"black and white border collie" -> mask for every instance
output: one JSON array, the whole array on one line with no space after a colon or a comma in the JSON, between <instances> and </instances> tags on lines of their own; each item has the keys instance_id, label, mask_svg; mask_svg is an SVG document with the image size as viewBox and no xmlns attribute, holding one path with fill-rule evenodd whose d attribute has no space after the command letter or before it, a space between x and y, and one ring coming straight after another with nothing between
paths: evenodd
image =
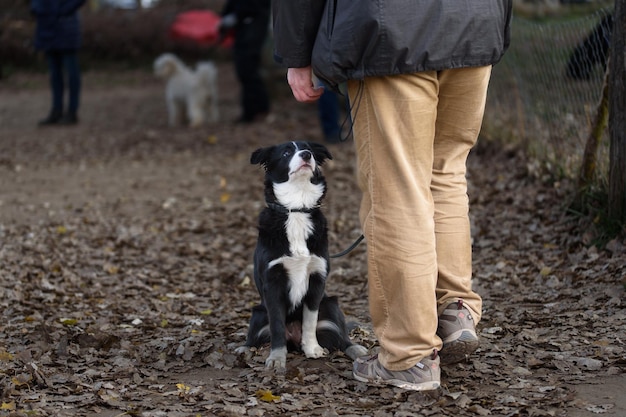
<instances>
[{"instance_id":1,"label":"black and white border collie","mask_svg":"<svg viewBox=\"0 0 626 417\"><path fill-rule=\"evenodd\" d=\"M254 255L254 279L261 298L261 304L253 307L246 343L236 351L241 354L251 347L258 347L269 342L272 350L265 362L267 368L285 368L288 349L295 350L301 349L307 358L317 358L325 355L325 351L342 350L353 359L368 353L365 348L350 341L344 318L336 297L330 297L325 294L325 283L329 270L327 222L319 206L326 192L326 183L320 167L327 159L333 159L330 153L322 144L296 141L258 149L251 154L251 163L261 165L265 170L265 198L267 206L259 215L258 240Z\"/></svg>"}]
</instances>

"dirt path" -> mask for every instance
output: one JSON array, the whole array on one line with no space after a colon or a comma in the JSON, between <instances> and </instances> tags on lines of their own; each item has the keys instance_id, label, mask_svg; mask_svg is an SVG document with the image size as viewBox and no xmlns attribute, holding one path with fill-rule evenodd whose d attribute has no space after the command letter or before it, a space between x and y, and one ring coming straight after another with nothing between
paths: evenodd
<instances>
[{"instance_id":1,"label":"dirt path","mask_svg":"<svg viewBox=\"0 0 626 417\"><path fill-rule=\"evenodd\" d=\"M247 161L255 147L296 138L321 140L314 106L297 105L287 96L275 100L273 122L237 127L228 122L237 116L237 87L228 64L220 66L222 123L193 131L167 128L161 83L146 72L86 73L80 126L38 130L34 124L47 113L48 93L44 75L18 75L0 83L0 384L1 415L115 416L123 413L146 416L238 415L401 416L451 415L626 416L624 399L626 355L626 315L623 282L626 266L623 242L614 241L606 252L586 247L576 221L563 215L568 185L530 178L526 161L515 151L503 152L484 144L471 156L469 177L474 239L476 285L484 297L485 313L480 326L482 346L470 362L444 369L442 391L428 396L366 386L350 378L351 361L339 353L321 360L307 360L296 354L289 355L287 375L275 376L262 367L266 349L246 359L231 353L244 339L249 308L257 296L250 279L256 217L261 204L261 173ZM324 170L330 185L326 207L331 229L331 252L342 250L360 234L357 218L359 195L354 179L352 143L330 146L335 159ZM376 347L366 310L364 245L350 255L334 262L327 290L339 296L347 317L361 323L352 336L368 347Z\"/></svg>"}]
</instances>

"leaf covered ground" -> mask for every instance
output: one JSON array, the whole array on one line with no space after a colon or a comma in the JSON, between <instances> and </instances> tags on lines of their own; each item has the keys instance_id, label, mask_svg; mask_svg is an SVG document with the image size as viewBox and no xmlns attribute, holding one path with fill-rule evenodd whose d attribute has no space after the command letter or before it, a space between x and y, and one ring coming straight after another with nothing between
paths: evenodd
<instances>
[{"instance_id":1,"label":"leaf covered ground","mask_svg":"<svg viewBox=\"0 0 626 417\"><path fill-rule=\"evenodd\" d=\"M238 89L229 64L220 65L222 122L197 130L167 128L162 84L147 71L93 72L85 74L79 127L38 129L35 122L46 114L49 98L45 74L16 74L0 84L0 416L267 416L290 415L337 416L558 416L625 415L626 357L625 242L613 239L604 250L589 246L594 231L577 218L564 214L571 191L568 184L542 177L517 149L482 143L469 158L469 188L474 245L475 286L484 297L483 321L478 326L483 345L469 362L443 368L441 391L427 395L369 386L351 379L351 361L340 352L315 361L290 353L284 376L263 369L267 348L246 357L232 353L244 340L250 307L257 301L251 265L257 215L262 205L262 172L248 161L255 148L297 138L321 141L315 106L298 104L286 94L283 79L275 80L274 112L270 121L241 127L230 122L238 116ZM352 142L329 146L335 158L324 168L329 184L325 208L329 221L331 252L340 252L360 235ZM338 297L349 320L358 323L352 338L374 350L377 344L369 323L366 295L365 243L352 253L333 262L327 290Z\"/></svg>"}]
</instances>

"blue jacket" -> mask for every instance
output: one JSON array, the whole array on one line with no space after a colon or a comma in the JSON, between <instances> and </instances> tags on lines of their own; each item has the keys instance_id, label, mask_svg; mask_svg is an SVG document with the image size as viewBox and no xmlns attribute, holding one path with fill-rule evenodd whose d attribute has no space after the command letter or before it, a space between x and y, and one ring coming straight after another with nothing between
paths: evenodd
<instances>
[{"instance_id":1,"label":"blue jacket","mask_svg":"<svg viewBox=\"0 0 626 417\"><path fill-rule=\"evenodd\" d=\"M31 12L35 17L37 21L34 44L36 49L47 51L50 50L70 50L79 48L81 40L80 31L80 24L78 14L78 9L84 4L86 0L31 0Z\"/></svg>"},{"instance_id":2,"label":"blue jacket","mask_svg":"<svg viewBox=\"0 0 626 417\"><path fill-rule=\"evenodd\" d=\"M491 65L499 61L508 46L510 37L511 0L273 0L275 55L276 60L285 66L298 68L312 65L315 73L329 85L335 85L351 79L466 67Z\"/></svg>"}]
</instances>

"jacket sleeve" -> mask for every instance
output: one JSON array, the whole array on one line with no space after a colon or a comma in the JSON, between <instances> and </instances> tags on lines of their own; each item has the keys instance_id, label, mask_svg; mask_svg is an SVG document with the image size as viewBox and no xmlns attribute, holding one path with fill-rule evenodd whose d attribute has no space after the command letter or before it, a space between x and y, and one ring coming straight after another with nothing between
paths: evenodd
<instances>
[{"instance_id":1,"label":"jacket sleeve","mask_svg":"<svg viewBox=\"0 0 626 417\"><path fill-rule=\"evenodd\" d=\"M274 55L276 62L290 68L298 68L305 67L311 64L311 56L318 29L326 4L326 0L273 0L272 5L275 48Z\"/></svg>"}]
</instances>

